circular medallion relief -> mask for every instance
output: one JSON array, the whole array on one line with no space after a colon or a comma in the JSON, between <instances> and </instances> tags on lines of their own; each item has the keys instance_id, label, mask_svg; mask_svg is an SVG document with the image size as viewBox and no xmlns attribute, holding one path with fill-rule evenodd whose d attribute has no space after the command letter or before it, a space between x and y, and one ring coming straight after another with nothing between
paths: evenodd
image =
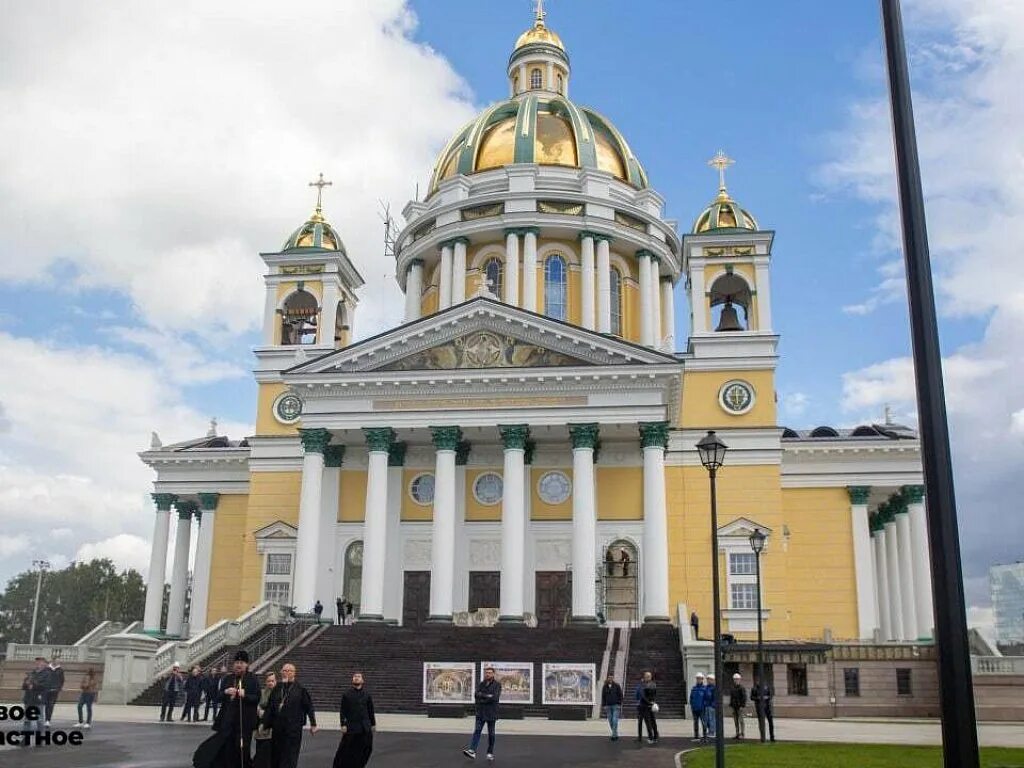
<instances>
[{"instance_id":1,"label":"circular medallion relief","mask_svg":"<svg viewBox=\"0 0 1024 768\"><path fill-rule=\"evenodd\" d=\"M492 505L497 504L501 500L503 492L503 480L501 476L493 472L490 472L479 475L476 479L473 485L473 492L474 496L479 503L486 505Z\"/></svg>"},{"instance_id":2,"label":"circular medallion relief","mask_svg":"<svg viewBox=\"0 0 1024 768\"><path fill-rule=\"evenodd\" d=\"M739 415L747 412L754 406L754 390L750 384L741 380L734 380L724 383L719 392L719 405L727 412L734 415Z\"/></svg>"},{"instance_id":3,"label":"circular medallion relief","mask_svg":"<svg viewBox=\"0 0 1024 768\"><path fill-rule=\"evenodd\" d=\"M435 478L433 474L427 473L423 473L414 477L409 486L409 493L415 503L422 505L428 505L432 503L434 499L435 485Z\"/></svg>"},{"instance_id":4,"label":"circular medallion relief","mask_svg":"<svg viewBox=\"0 0 1024 768\"><path fill-rule=\"evenodd\" d=\"M302 401L297 395L290 393L284 393L278 397L273 406L273 412L276 419L281 423L290 424L294 423L300 418L302 411Z\"/></svg>"},{"instance_id":5,"label":"circular medallion relief","mask_svg":"<svg viewBox=\"0 0 1024 768\"><path fill-rule=\"evenodd\" d=\"M562 471L550 471L543 474L538 481L538 494L545 503L554 505L563 503L569 498L572 488L571 479Z\"/></svg>"}]
</instances>

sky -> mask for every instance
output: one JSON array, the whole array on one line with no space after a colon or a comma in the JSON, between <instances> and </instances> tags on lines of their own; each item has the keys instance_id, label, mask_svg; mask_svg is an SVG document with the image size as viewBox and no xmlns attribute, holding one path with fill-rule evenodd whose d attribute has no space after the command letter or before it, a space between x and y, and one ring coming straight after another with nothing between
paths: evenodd
<instances>
[{"instance_id":1,"label":"sky","mask_svg":"<svg viewBox=\"0 0 1024 768\"><path fill-rule=\"evenodd\" d=\"M260 251L274 250L312 211L311 182L320 171L333 181L323 205L367 282L355 321L356 336L370 335L398 322L402 305L382 243L381 202L396 212L426 184L437 153L457 127L506 93L505 65L514 41L532 21L531 0L348 0L107 3L0 1L0 300L0 581L44 557L56 565L100 555L147 572L152 520L151 473L136 457L156 431L165 443L201 435L216 416L220 433L237 439L253 431L255 386L250 373L262 306ZM796 428L880 421L886 404L901 423L917 423L878 6L867 1L548 0L548 24L562 36L572 61L571 97L608 115L627 138L683 231L715 194L717 177L705 163L720 147L737 161L726 177L732 195L775 235L772 269L774 323L781 336L778 386L781 423ZM1024 462L1024 262L1011 235L1024 223L1024 98L1024 5L1016 0L904 0L950 415L967 594L972 623L990 622L987 568L1024 557L1020 469ZM677 340L686 337L687 299L677 290Z\"/></svg>"}]
</instances>

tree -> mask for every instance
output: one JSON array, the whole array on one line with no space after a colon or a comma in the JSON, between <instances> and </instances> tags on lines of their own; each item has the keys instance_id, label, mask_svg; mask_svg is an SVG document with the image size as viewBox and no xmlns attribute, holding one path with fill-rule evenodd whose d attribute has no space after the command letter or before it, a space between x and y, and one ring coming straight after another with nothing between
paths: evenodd
<instances>
[{"instance_id":1,"label":"tree","mask_svg":"<svg viewBox=\"0 0 1024 768\"><path fill-rule=\"evenodd\" d=\"M142 617L145 604L145 585L140 574L132 569L118 573L110 559L96 559L86 563L72 563L62 570L43 573L35 642L62 645L72 644L104 620L129 623ZM0 598L0 643L28 643L38 574L34 571L26 571L12 578Z\"/></svg>"}]
</instances>

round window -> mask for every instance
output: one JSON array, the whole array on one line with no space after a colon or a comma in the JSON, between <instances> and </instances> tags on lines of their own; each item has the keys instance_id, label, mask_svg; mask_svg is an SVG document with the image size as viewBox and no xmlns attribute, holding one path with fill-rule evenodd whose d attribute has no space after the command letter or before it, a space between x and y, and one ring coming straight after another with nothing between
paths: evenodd
<instances>
[{"instance_id":1,"label":"round window","mask_svg":"<svg viewBox=\"0 0 1024 768\"><path fill-rule=\"evenodd\" d=\"M754 390L747 382L739 380L726 382L719 391L719 402L721 407L729 413L737 415L748 412L754 406Z\"/></svg>"},{"instance_id":2,"label":"round window","mask_svg":"<svg viewBox=\"0 0 1024 768\"><path fill-rule=\"evenodd\" d=\"M274 414L276 419L280 422L290 424L298 420L302 412L302 401L297 395L289 393L285 393L276 400L274 407Z\"/></svg>"},{"instance_id":3,"label":"round window","mask_svg":"<svg viewBox=\"0 0 1024 768\"><path fill-rule=\"evenodd\" d=\"M572 484L570 478L562 471L551 471L543 474L538 481L538 493L542 501L548 504L560 504L566 501L571 494Z\"/></svg>"},{"instance_id":4,"label":"round window","mask_svg":"<svg viewBox=\"0 0 1024 768\"><path fill-rule=\"evenodd\" d=\"M474 482L473 489L474 496L479 503L486 505L492 505L496 504L501 500L503 491L503 480L501 476L495 473L491 472L479 475Z\"/></svg>"},{"instance_id":5,"label":"round window","mask_svg":"<svg viewBox=\"0 0 1024 768\"><path fill-rule=\"evenodd\" d=\"M432 503L434 499L435 485L435 478L433 474L426 473L415 476L410 484L409 491L410 495L417 504L424 505L428 505Z\"/></svg>"}]
</instances>

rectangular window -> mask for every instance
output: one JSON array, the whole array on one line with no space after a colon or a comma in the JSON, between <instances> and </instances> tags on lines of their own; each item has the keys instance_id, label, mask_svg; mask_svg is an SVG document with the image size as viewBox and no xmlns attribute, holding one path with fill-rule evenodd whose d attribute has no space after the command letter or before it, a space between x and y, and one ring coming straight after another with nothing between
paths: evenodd
<instances>
[{"instance_id":1,"label":"rectangular window","mask_svg":"<svg viewBox=\"0 0 1024 768\"><path fill-rule=\"evenodd\" d=\"M735 575L755 575L756 571L755 557L755 553L744 553L731 553L729 556L730 574Z\"/></svg>"},{"instance_id":2,"label":"rectangular window","mask_svg":"<svg viewBox=\"0 0 1024 768\"><path fill-rule=\"evenodd\" d=\"M844 668L844 677L845 695L848 697L860 697L859 674L859 668Z\"/></svg>"},{"instance_id":3,"label":"rectangular window","mask_svg":"<svg viewBox=\"0 0 1024 768\"><path fill-rule=\"evenodd\" d=\"M912 696L911 669L907 668L899 668L896 671L897 691L897 695Z\"/></svg>"},{"instance_id":4,"label":"rectangular window","mask_svg":"<svg viewBox=\"0 0 1024 768\"><path fill-rule=\"evenodd\" d=\"M737 609L757 609L757 584L752 584L740 583L730 585L730 608Z\"/></svg>"},{"instance_id":5,"label":"rectangular window","mask_svg":"<svg viewBox=\"0 0 1024 768\"><path fill-rule=\"evenodd\" d=\"M264 600L286 605L290 605L290 584L287 582L268 581L265 585Z\"/></svg>"},{"instance_id":6,"label":"rectangular window","mask_svg":"<svg viewBox=\"0 0 1024 768\"><path fill-rule=\"evenodd\" d=\"M789 664L787 668L787 689L788 695L795 696L808 696L807 672L805 664Z\"/></svg>"},{"instance_id":7,"label":"rectangular window","mask_svg":"<svg viewBox=\"0 0 1024 768\"><path fill-rule=\"evenodd\" d=\"M290 575L291 571L291 554L267 554L266 559L266 575Z\"/></svg>"}]
</instances>

